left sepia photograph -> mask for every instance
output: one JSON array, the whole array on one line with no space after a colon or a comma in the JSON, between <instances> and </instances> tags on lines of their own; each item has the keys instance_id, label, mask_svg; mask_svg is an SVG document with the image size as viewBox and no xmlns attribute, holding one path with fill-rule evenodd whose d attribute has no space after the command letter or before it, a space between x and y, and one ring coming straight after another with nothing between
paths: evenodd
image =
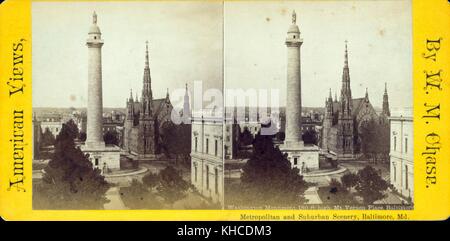
<instances>
[{"instance_id":1,"label":"left sepia photograph","mask_svg":"<svg viewBox=\"0 0 450 241\"><path fill-rule=\"evenodd\" d=\"M223 209L223 127L222 122L223 94L223 2L145 2L36 2L32 3L33 121L33 187L32 202L34 210L150 209Z\"/></svg>"}]
</instances>

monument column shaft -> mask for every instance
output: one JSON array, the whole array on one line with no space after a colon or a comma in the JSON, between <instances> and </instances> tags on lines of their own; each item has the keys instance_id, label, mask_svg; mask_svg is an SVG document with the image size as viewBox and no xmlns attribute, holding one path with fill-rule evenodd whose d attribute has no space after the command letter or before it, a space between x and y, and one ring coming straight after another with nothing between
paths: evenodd
<instances>
[{"instance_id":1,"label":"monument column shaft","mask_svg":"<svg viewBox=\"0 0 450 241\"><path fill-rule=\"evenodd\" d=\"M101 43L88 43L88 94L87 117L87 134L86 145L94 147L104 146L103 134L102 127L103 120L102 115L103 110L102 99L102 78L101 47Z\"/></svg>"},{"instance_id":2,"label":"monument column shaft","mask_svg":"<svg viewBox=\"0 0 450 241\"><path fill-rule=\"evenodd\" d=\"M298 142L302 141L301 134L301 95L300 52L300 44L294 43L287 43L287 90L286 113L285 142Z\"/></svg>"}]
</instances>

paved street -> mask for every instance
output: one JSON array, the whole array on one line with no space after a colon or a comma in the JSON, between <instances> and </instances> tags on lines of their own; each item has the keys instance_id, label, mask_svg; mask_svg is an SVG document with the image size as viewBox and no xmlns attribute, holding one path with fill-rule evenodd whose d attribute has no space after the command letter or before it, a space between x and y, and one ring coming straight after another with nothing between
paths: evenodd
<instances>
[{"instance_id":1,"label":"paved street","mask_svg":"<svg viewBox=\"0 0 450 241\"><path fill-rule=\"evenodd\" d=\"M106 196L106 198L111 201L110 202L105 204L104 207L104 209L109 210L123 210L128 209L124 204L120 196L119 191L119 187L112 187L107 191Z\"/></svg>"},{"instance_id":2,"label":"paved street","mask_svg":"<svg viewBox=\"0 0 450 241\"><path fill-rule=\"evenodd\" d=\"M307 204L322 204L322 202L317 192L318 187L310 187L305 191L304 196L308 201L307 200Z\"/></svg>"}]
</instances>

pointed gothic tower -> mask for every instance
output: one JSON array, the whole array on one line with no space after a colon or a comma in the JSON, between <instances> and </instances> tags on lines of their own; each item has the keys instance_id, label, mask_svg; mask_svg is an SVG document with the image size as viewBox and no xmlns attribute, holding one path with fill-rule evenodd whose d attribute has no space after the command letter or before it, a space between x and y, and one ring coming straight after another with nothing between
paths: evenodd
<instances>
[{"instance_id":1,"label":"pointed gothic tower","mask_svg":"<svg viewBox=\"0 0 450 241\"><path fill-rule=\"evenodd\" d=\"M350 83L350 78L348 62L348 57L347 40L345 43L345 57L342 79L341 95L340 100L341 98L340 115L343 117L345 117L352 114L352 97Z\"/></svg>"},{"instance_id":2,"label":"pointed gothic tower","mask_svg":"<svg viewBox=\"0 0 450 241\"><path fill-rule=\"evenodd\" d=\"M190 106L189 99L189 94L188 87L187 83L186 83L183 107L183 120L185 124L189 123L189 120L191 116Z\"/></svg>"},{"instance_id":3,"label":"pointed gothic tower","mask_svg":"<svg viewBox=\"0 0 450 241\"><path fill-rule=\"evenodd\" d=\"M147 40L146 45L145 63L143 79L143 86L141 100L139 124L139 132L138 136L139 140L144 140L138 143L138 152L142 154L145 157L149 155L153 155L156 153L155 130L155 120L153 114L153 98L151 86L151 79L149 63L148 42Z\"/></svg>"},{"instance_id":4,"label":"pointed gothic tower","mask_svg":"<svg viewBox=\"0 0 450 241\"><path fill-rule=\"evenodd\" d=\"M123 142L122 142L124 150L130 151L130 147L131 131L134 125L135 119L134 99L133 98L132 89L130 89L130 96L131 97L127 98L126 105L127 111L126 115L126 119L124 123L124 135Z\"/></svg>"},{"instance_id":5,"label":"pointed gothic tower","mask_svg":"<svg viewBox=\"0 0 450 241\"><path fill-rule=\"evenodd\" d=\"M331 127L332 127L333 115L334 110L333 109L333 102L331 90L330 88L329 93L329 97L326 99L325 104L325 115L323 121L322 143L322 148L325 150L329 150L329 135Z\"/></svg>"},{"instance_id":6,"label":"pointed gothic tower","mask_svg":"<svg viewBox=\"0 0 450 241\"><path fill-rule=\"evenodd\" d=\"M142 119L148 119L152 117L153 105L152 106L153 99L151 85L151 79L149 63L148 42L147 40L146 44L146 48L145 63L143 79L143 86L141 100L142 109L141 110L141 114L140 114Z\"/></svg>"},{"instance_id":7,"label":"pointed gothic tower","mask_svg":"<svg viewBox=\"0 0 450 241\"><path fill-rule=\"evenodd\" d=\"M382 115L389 117L390 115L389 103L388 98L387 87L387 83L385 83L385 88L383 96L383 102L382 111Z\"/></svg>"},{"instance_id":8,"label":"pointed gothic tower","mask_svg":"<svg viewBox=\"0 0 450 241\"><path fill-rule=\"evenodd\" d=\"M126 119L129 120L133 120L134 118L134 101L132 93L132 89L130 89L130 96L127 100L126 107L127 105L127 114Z\"/></svg>"},{"instance_id":9,"label":"pointed gothic tower","mask_svg":"<svg viewBox=\"0 0 450 241\"><path fill-rule=\"evenodd\" d=\"M352 114L353 105L352 101L352 97L350 85L350 76L349 71L348 56L347 41L345 41L345 56L343 72L342 77L342 84L340 100L338 123L337 149L338 155L344 158L352 158L354 151L354 122Z\"/></svg>"}]
</instances>

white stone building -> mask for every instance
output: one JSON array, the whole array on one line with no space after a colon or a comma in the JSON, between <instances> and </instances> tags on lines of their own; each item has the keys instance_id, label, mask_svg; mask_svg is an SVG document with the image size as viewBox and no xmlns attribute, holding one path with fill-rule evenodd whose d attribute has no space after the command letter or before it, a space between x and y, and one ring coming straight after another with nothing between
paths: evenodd
<instances>
[{"instance_id":1,"label":"white stone building","mask_svg":"<svg viewBox=\"0 0 450 241\"><path fill-rule=\"evenodd\" d=\"M395 113L389 118L390 124L390 180L393 185L402 196L413 199L414 195L414 181L413 138L413 119L411 110L403 110L403 111Z\"/></svg>"},{"instance_id":2,"label":"white stone building","mask_svg":"<svg viewBox=\"0 0 450 241\"><path fill-rule=\"evenodd\" d=\"M192 118L191 153L191 181L201 195L212 200L215 203L223 204L224 183L223 182L223 127L222 118L201 116Z\"/></svg>"}]
</instances>

